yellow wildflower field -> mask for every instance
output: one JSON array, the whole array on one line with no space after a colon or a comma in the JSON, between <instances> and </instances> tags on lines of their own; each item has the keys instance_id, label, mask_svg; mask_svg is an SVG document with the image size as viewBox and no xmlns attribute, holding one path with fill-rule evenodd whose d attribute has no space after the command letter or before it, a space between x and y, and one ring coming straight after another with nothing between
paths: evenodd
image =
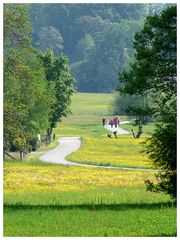
<instances>
[{"instance_id":1,"label":"yellow wildflower field","mask_svg":"<svg viewBox=\"0 0 180 240\"><path fill-rule=\"evenodd\" d=\"M77 151L68 156L68 159L72 161L79 162L94 164L101 165L109 165L118 166L131 167L144 168L148 168L152 167L150 162L147 157L141 153L143 148L140 143L145 139L133 139L131 136L127 135L124 137L119 137L118 139L112 138L113 139L104 138L100 138L84 137L81 146L81 148Z\"/></svg>"},{"instance_id":2,"label":"yellow wildflower field","mask_svg":"<svg viewBox=\"0 0 180 240\"><path fill-rule=\"evenodd\" d=\"M95 168L86 167L68 166L51 165L37 166L28 165L23 163L19 164L20 163L5 163L4 168L4 194L13 193L33 192L64 191L79 191L89 189L94 189L100 187L123 186L134 186L143 185L145 179L150 178L154 178L154 170L143 171L139 171L111 169Z\"/></svg>"}]
</instances>

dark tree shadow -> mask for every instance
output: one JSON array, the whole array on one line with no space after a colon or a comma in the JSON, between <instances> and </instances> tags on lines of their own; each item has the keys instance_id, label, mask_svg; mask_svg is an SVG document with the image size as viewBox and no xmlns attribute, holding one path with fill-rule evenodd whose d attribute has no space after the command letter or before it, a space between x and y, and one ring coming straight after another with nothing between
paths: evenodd
<instances>
[{"instance_id":1,"label":"dark tree shadow","mask_svg":"<svg viewBox=\"0 0 180 240\"><path fill-rule=\"evenodd\" d=\"M162 202L156 203L124 203L104 204L106 203L96 204L92 203L63 205L59 204L39 205L28 205L20 203L14 204L4 204L4 210L10 209L15 210L27 210L32 209L36 210L43 209L62 210L73 209L95 210L99 211L103 210L124 211L131 209L143 209L150 210L155 209L170 208L174 208L176 207L176 203L171 202L169 201L170 202L166 202L160 203Z\"/></svg>"}]
</instances>

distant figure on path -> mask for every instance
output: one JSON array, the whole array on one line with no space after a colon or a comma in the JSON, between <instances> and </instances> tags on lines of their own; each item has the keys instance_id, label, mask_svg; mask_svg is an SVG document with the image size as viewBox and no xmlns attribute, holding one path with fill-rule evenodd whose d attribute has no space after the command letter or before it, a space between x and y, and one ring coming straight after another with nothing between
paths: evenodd
<instances>
[{"instance_id":1,"label":"distant figure on path","mask_svg":"<svg viewBox=\"0 0 180 240\"><path fill-rule=\"evenodd\" d=\"M111 129L113 127L114 123L113 119L110 119L109 124L110 126L111 124Z\"/></svg>"},{"instance_id":2,"label":"distant figure on path","mask_svg":"<svg viewBox=\"0 0 180 240\"><path fill-rule=\"evenodd\" d=\"M104 117L102 120L103 127L104 127L106 123L106 119Z\"/></svg>"},{"instance_id":3,"label":"distant figure on path","mask_svg":"<svg viewBox=\"0 0 180 240\"><path fill-rule=\"evenodd\" d=\"M54 141L56 137L54 132L53 137L53 141Z\"/></svg>"},{"instance_id":4,"label":"distant figure on path","mask_svg":"<svg viewBox=\"0 0 180 240\"><path fill-rule=\"evenodd\" d=\"M118 126L118 118L116 118L118 117L114 118L114 123L116 129Z\"/></svg>"},{"instance_id":5,"label":"distant figure on path","mask_svg":"<svg viewBox=\"0 0 180 240\"><path fill-rule=\"evenodd\" d=\"M114 131L113 133L116 139L117 139L117 131Z\"/></svg>"},{"instance_id":6,"label":"distant figure on path","mask_svg":"<svg viewBox=\"0 0 180 240\"><path fill-rule=\"evenodd\" d=\"M118 127L120 123L119 117L115 117L114 119L115 127Z\"/></svg>"}]
</instances>

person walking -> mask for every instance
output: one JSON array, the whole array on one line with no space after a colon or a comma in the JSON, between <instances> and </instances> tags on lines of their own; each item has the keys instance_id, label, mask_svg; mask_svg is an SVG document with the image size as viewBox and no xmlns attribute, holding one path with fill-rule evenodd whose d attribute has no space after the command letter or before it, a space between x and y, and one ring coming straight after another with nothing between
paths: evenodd
<instances>
[{"instance_id":1,"label":"person walking","mask_svg":"<svg viewBox=\"0 0 180 240\"><path fill-rule=\"evenodd\" d=\"M103 128L105 126L106 120L104 117L102 120Z\"/></svg>"},{"instance_id":2,"label":"person walking","mask_svg":"<svg viewBox=\"0 0 180 240\"><path fill-rule=\"evenodd\" d=\"M114 131L113 133L116 139L117 139L117 131Z\"/></svg>"},{"instance_id":3,"label":"person walking","mask_svg":"<svg viewBox=\"0 0 180 240\"><path fill-rule=\"evenodd\" d=\"M111 128L112 128L114 124L114 120L112 119L110 119L109 124L110 126L111 124Z\"/></svg>"},{"instance_id":4,"label":"person walking","mask_svg":"<svg viewBox=\"0 0 180 240\"><path fill-rule=\"evenodd\" d=\"M116 129L118 125L118 119L116 118L118 117L114 118L114 123Z\"/></svg>"},{"instance_id":5,"label":"person walking","mask_svg":"<svg viewBox=\"0 0 180 240\"><path fill-rule=\"evenodd\" d=\"M121 125L120 124L120 121L119 117L116 117L117 121L117 126Z\"/></svg>"}]
</instances>

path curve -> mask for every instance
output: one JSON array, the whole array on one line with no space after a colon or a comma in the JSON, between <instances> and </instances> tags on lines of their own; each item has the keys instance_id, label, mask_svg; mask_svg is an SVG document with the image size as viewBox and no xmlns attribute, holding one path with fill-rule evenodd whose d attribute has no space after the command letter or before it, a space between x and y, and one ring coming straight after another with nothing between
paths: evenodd
<instances>
[{"instance_id":1,"label":"path curve","mask_svg":"<svg viewBox=\"0 0 180 240\"><path fill-rule=\"evenodd\" d=\"M114 169L133 170L140 170L144 171L148 170L152 170L154 169L138 168L123 167L107 166L103 166L87 164L72 162L69 161L65 159L69 154L79 149L81 145L80 137L60 137L58 140L59 144L56 148L46 152L42 155L41 155L39 159L42 161L47 162L65 165L79 166L92 167L99 168Z\"/></svg>"}]
</instances>

